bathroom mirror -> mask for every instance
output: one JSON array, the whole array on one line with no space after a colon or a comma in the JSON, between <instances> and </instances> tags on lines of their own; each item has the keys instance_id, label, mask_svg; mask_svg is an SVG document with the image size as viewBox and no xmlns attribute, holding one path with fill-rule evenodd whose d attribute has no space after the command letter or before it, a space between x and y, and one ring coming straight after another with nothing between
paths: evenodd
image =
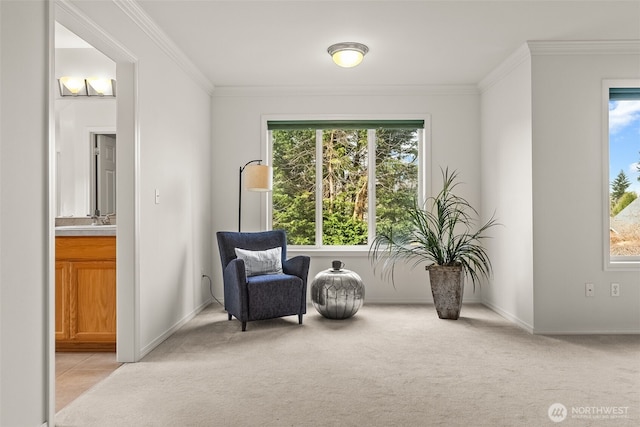
<instances>
[{"instance_id":1,"label":"bathroom mirror","mask_svg":"<svg viewBox=\"0 0 640 427\"><path fill-rule=\"evenodd\" d=\"M98 208L101 214L115 213L115 170L116 98L112 96L63 96L56 90L55 104L56 186L56 216L72 217L84 217L94 214ZM56 22L55 53L55 79L65 76L74 76L87 79L94 77L115 79L116 65L113 61L60 24Z\"/></svg>"}]
</instances>

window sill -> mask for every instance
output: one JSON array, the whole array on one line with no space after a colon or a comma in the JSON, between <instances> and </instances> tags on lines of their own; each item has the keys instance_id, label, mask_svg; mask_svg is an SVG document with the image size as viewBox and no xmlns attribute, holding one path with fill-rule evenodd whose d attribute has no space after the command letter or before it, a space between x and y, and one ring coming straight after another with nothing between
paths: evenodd
<instances>
[{"instance_id":1,"label":"window sill","mask_svg":"<svg viewBox=\"0 0 640 427\"><path fill-rule=\"evenodd\" d=\"M636 256L628 260L609 260L605 265L605 271L640 271L640 260Z\"/></svg>"},{"instance_id":2,"label":"window sill","mask_svg":"<svg viewBox=\"0 0 640 427\"><path fill-rule=\"evenodd\" d=\"M287 253L291 255L305 255L321 257L325 256L328 257L332 257L338 254L343 257L367 257L369 253L369 246L357 247L336 246L334 247L314 247L292 246L287 246Z\"/></svg>"}]
</instances>

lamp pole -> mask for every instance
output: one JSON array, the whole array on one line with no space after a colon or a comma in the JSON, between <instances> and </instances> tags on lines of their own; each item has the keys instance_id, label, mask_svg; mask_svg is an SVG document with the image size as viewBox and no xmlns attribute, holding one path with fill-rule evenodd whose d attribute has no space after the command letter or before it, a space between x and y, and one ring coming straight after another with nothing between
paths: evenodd
<instances>
[{"instance_id":1,"label":"lamp pole","mask_svg":"<svg viewBox=\"0 0 640 427\"><path fill-rule=\"evenodd\" d=\"M243 166L239 168L239 192L238 215L238 232L242 231L241 230L241 218L242 196L242 174L246 167L252 163L256 163L260 164L263 160L252 160L248 162Z\"/></svg>"}]
</instances>

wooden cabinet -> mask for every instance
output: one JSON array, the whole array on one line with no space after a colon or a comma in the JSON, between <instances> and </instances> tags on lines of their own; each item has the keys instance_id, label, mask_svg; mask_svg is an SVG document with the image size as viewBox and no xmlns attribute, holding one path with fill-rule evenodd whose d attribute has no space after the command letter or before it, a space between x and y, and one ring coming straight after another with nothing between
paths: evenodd
<instances>
[{"instance_id":1,"label":"wooden cabinet","mask_svg":"<svg viewBox=\"0 0 640 427\"><path fill-rule=\"evenodd\" d=\"M71 237L56 237L56 312L55 317L56 351L115 351L116 337L116 257L115 236L69 236Z\"/></svg>"}]
</instances>

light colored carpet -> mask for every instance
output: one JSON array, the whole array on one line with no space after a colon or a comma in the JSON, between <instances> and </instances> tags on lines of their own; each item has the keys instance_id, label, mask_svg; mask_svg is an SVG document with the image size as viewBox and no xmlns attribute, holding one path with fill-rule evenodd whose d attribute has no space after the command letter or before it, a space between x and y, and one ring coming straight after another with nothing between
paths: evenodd
<instances>
[{"instance_id":1,"label":"light colored carpet","mask_svg":"<svg viewBox=\"0 0 640 427\"><path fill-rule=\"evenodd\" d=\"M365 305L353 318L341 321L324 319L310 306L303 326L297 325L297 317L250 323L243 334L238 321L227 321L226 314L218 305L211 305L137 364L126 364L57 414L57 426L511 426L533 426L554 425L548 414L550 406L560 402L566 409L565 420L556 425L631 426L640 425L640 336L531 336L482 305L465 305L458 321L439 320L432 305Z\"/></svg>"}]
</instances>

